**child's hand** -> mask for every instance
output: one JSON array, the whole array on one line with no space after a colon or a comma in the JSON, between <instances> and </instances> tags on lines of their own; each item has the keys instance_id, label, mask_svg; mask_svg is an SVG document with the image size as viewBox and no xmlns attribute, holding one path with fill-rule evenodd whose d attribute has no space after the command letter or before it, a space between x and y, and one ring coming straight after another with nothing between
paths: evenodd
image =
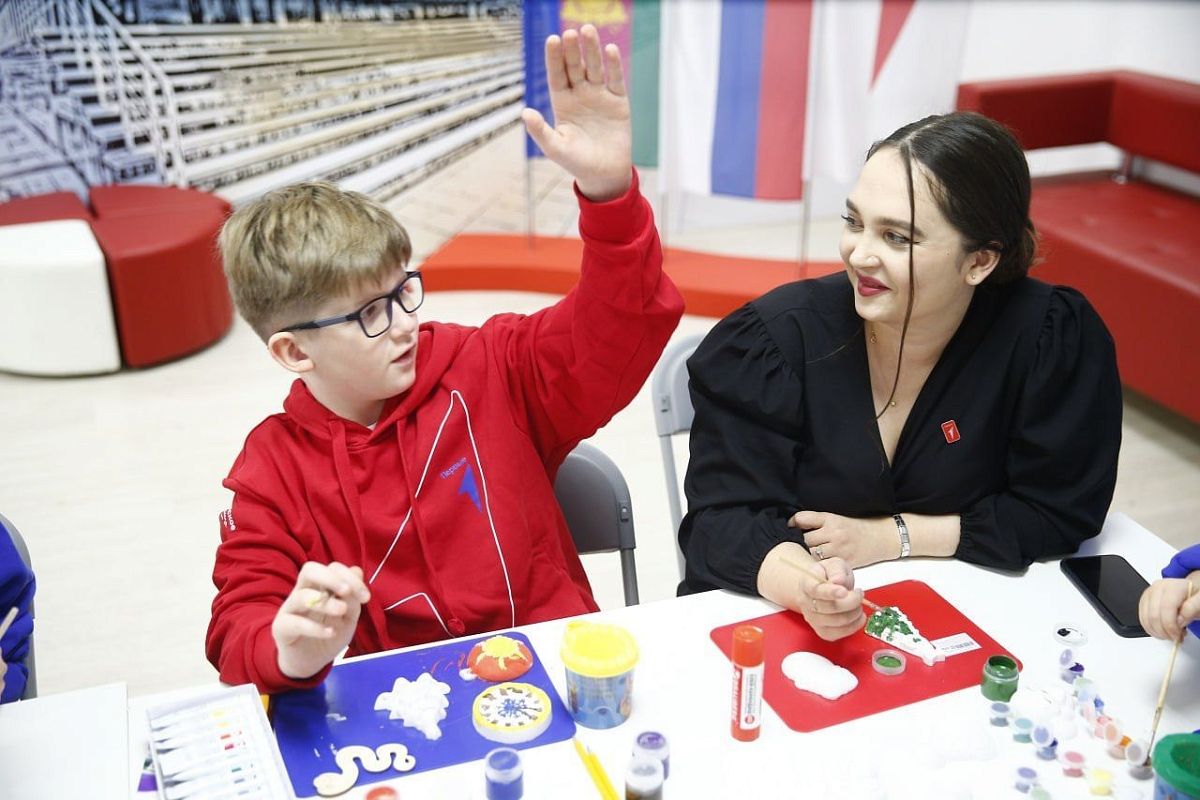
<instances>
[{"instance_id":1,"label":"child's hand","mask_svg":"<svg viewBox=\"0 0 1200 800\"><path fill-rule=\"evenodd\" d=\"M629 103L625 88L619 50L613 43L602 51L595 26L583 25L579 32L568 30L561 36L548 36L545 46L545 62L555 125L551 127L537 110L525 108L523 118L530 135L548 157L573 175L581 192L592 201L603 202L623 195L631 185L632 163L632 140Z\"/></svg>"},{"instance_id":2,"label":"child's hand","mask_svg":"<svg viewBox=\"0 0 1200 800\"><path fill-rule=\"evenodd\" d=\"M1143 592L1139 602L1139 617L1143 627L1152 637L1176 641L1181 635L1185 626L1200 618L1200 590L1188 599L1189 582L1185 579L1162 579L1155 582Z\"/></svg>"},{"instance_id":3,"label":"child's hand","mask_svg":"<svg viewBox=\"0 0 1200 800\"><path fill-rule=\"evenodd\" d=\"M346 566L337 562L326 565L308 561L301 570L292 593L285 599L273 621L272 634L278 648L278 662L281 672L289 677L299 679L311 677L332 661L349 643L355 630L362 604L369 600L369 591L364 582L361 568Z\"/></svg>"}]
</instances>

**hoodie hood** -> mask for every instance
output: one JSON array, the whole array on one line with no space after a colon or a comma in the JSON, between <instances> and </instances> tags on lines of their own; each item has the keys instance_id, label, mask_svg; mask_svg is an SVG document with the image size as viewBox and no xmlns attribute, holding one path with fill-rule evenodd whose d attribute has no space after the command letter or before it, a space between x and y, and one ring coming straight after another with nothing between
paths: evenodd
<instances>
[{"instance_id":1,"label":"hoodie hood","mask_svg":"<svg viewBox=\"0 0 1200 800\"><path fill-rule=\"evenodd\" d=\"M322 440L330 440L336 427L341 427L345 433L347 447L352 450L382 438L395 436L389 431L402 419L418 407L438 385L466 340L468 329L456 325L423 323L419 330L414 384L408 391L385 401L378 423L371 429L336 415L319 402L300 378L294 381L284 404L285 413L308 433Z\"/></svg>"}]
</instances>

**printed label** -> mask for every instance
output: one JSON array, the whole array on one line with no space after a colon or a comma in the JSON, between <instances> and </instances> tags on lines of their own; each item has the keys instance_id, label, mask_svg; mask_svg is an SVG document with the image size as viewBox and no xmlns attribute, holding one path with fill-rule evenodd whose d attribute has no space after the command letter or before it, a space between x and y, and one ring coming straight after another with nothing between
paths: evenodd
<instances>
[{"instance_id":1,"label":"printed label","mask_svg":"<svg viewBox=\"0 0 1200 800\"><path fill-rule=\"evenodd\" d=\"M955 655L979 649L981 646L976 642L966 633L960 633L930 641L931 644L939 651L948 656Z\"/></svg>"},{"instance_id":2,"label":"printed label","mask_svg":"<svg viewBox=\"0 0 1200 800\"><path fill-rule=\"evenodd\" d=\"M764 670L764 666L760 665L753 667L735 667L735 711L738 727L747 730L757 729L761 724L762 685Z\"/></svg>"}]
</instances>

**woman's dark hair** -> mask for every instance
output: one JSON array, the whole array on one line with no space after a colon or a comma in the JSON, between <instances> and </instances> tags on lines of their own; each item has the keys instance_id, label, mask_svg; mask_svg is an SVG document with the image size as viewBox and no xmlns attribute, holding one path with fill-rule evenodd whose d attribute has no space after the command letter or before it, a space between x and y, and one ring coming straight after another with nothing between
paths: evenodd
<instances>
[{"instance_id":1,"label":"woman's dark hair","mask_svg":"<svg viewBox=\"0 0 1200 800\"><path fill-rule=\"evenodd\" d=\"M950 224L963 235L967 252L989 248L999 251L999 263L985 282L1001 284L1023 277L1033 264L1037 243L1035 230L1029 216L1031 186L1028 165L1020 145L1011 131L1001 124L975 112L955 112L943 115L934 115L906 125L870 147L867 160L883 147L896 147L906 161L915 160L932 179L930 189L940 210Z\"/></svg>"},{"instance_id":2,"label":"woman's dark hair","mask_svg":"<svg viewBox=\"0 0 1200 800\"><path fill-rule=\"evenodd\" d=\"M912 241L915 224L914 160L930 177L929 188L942 214L963 237L967 253L987 248L999 252L999 262L983 283L1002 284L1025 276L1034 262L1038 237L1029 216L1031 185L1028 167L1022 148L1009 128L976 112L957 112L929 116L904 126L869 147L867 161L883 147L895 147L905 166L909 204L909 289L893 387L877 419L889 408L898 387L903 351L915 296Z\"/></svg>"}]
</instances>

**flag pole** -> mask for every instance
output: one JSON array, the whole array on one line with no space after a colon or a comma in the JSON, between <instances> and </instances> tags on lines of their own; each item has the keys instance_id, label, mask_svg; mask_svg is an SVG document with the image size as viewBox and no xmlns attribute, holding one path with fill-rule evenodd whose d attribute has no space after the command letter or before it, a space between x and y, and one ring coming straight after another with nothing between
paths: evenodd
<instances>
[{"instance_id":1,"label":"flag pole","mask_svg":"<svg viewBox=\"0 0 1200 800\"><path fill-rule=\"evenodd\" d=\"M820 85L822 30L824 22L824 14L819 0L813 0L813 31L810 43L807 98L806 102L804 152L802 164L802 207L799 252L798 278L804 278L808 259L810 230L812 221L814 156L815 147L814 140L818 126L813 124L816 110L819 106L818 92Z\"/></svg>"},{"instance_id":2,"label":"flag pole","mask_svg":"<svg viewBox=\"0 0 1200 800\"><path fill-rule=\"evenodd\" d=\"M524 181L525 187L527 244L530 250L534 248L535 226L535 207L533 183L533 173L532 168L533 158L526 154L525 160Z\"/></svg>"}]
</instances>

